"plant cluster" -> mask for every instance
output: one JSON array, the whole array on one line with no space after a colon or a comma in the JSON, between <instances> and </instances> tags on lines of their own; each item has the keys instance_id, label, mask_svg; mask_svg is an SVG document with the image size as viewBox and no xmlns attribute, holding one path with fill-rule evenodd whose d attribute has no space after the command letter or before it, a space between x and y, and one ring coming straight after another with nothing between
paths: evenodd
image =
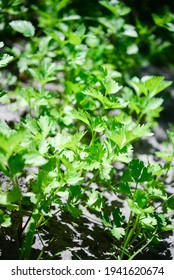
<instances>
[{"instance_id":1,"label":"plant cluster","mask_svg":"<svg viewBox=\"0 0 174 280\"><path fill-rule=\"evenodd\" d=\"M151 57L162 55L165 48L170 48L170 42L159 37L154 31L162 28L173 34L173 14L161 16L153 14L154 26L150 29L137 19L136 25L131 24L129 18L131 11L122 1L98 1L101 10L82 16L76 12L73 1L65 0L55 1L51 0L41 1L37 4L26 4L27 1L18 0L16 1L0 1L2 11L1 18L1 29L3 33L10 32L14 42L1 42L2 54L0 60L1 74L1 83L0 102L1 106L8 106L19 113L19 120L12 123L0 120L0 173L6 176L6 183L0 187L0 233L5 235L7 229L13 228L13 213L18 213L15 225L15 235L18 242L19 254L16 258L27 259L32 258L32 247L36 235L42 227L49 226L50 219L60 212L68 212L78 221L78 217L82 216L85 208L100 217L103 230L111 237L115 252L115 257L119 259L132 259L151 244L160 241L160 232L174 230L170 217L174 207L174 194L168 194L166 187L166 179L173 165L174 147L174 129L172 125L168 131L168 145L164 151L157 151L153 162L144 162L134 155L142 144L142 138L152 137L153 129L162 110L163 99L161 92L172 84L162 76L146 75L142 77L133 76L139 67L148 67ZM107 191L116 199L119 195L128 205L128 216L117 206L109 206L106 196ZM148 56L143 50L142 45L149 42ZM30 19L26 17L28 10L32 11ZM21 178L25 180L25 186L21 186ZM116 167L121 163L122 169Z\"/></svg>"}]
</instances>

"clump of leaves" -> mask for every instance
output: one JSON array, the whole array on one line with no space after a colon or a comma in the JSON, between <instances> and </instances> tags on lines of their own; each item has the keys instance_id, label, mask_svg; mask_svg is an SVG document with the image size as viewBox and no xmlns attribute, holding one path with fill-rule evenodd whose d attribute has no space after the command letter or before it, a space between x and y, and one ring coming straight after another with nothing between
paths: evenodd
<instances>
[{"instance_id":1,"label":"clump of leaves","mask_svg":"<svg viewBox=\"0 0 174 280\"><path fill-rule=\"evenodd\" d=\"M130 86L134 89L132 90L129 88L125 88L125 97L129 104L129 110L130 114L136 113L136 122L139 123L146 121L144 122L150 123L153 125L155 119L158 118L163 108L162 107L163 99L161 98L156 97L156 95L160 93L163 90L171 85L173 83L170 81L166 81L165 82L164 77L156 76L146 76L141 79L141 80L136 77L129 81Z\"/></svg>"}]
</instances>

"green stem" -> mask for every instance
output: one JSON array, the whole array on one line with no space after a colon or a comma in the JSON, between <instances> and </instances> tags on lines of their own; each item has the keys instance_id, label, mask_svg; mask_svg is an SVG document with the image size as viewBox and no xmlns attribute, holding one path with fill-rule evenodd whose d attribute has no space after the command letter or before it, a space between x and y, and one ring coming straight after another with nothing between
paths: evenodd
<instances>
[{"instance_id":1,"label":"green stem","mask_svg":"<svg viewBox=\"0 0 174 280\"><path fill-rule=\"evenodd\" d=\"M28 217L28 218L25 224L22 229L22 233L23 233L27 226L31 218L32 214L31 213Z\"/></svg>"},{"instance_id":2,"label":"green stem","mask_svg":"<svg viewBox=\"0 0 174 280\"><path fill-rule=\"evenodd\" d=\"M37 223L37 227L41 227L40 226L42 222L44 217L43 213L41 213L40 218L39 218Z\"/></svg>"},{"instance_id":3,"label":"green stem","mask_svg":"<svg viewBox=\"0 0 174 280\"><path fill-rule=\"evenodd\" d=\"M125 254L125 251L129 244L134 233L138 223L139 219L139 215L137 215L135 222L132 229L131 229L125 239L125 241L123 245L123 247L120 258L122 260Z\"/></svg>"},{"instance_id":4,"label":"green stem","mask_svg":"<svg viewBox=\"0 0 174 280\"><path fill-rule=\"evenodd\" d=\"M170 163L169 161L169 165L166 171L162 180L163 184L164 183L167 177L167 176L172 164L172 160Z\"/></svg>"},{"instance_id":5,"label":"green stem","mask_svg":"<svg viewBox=\"0 0 174 280\"><path fill-rule=\"evenodd\" d=\"M136 122L137 125L139 125L141 120L143 116L143 113L141 113L138 117L137 121Z\"/></svg>"},{"instance_id":6,"label":"green stem","mask_svg":"<svg viewBox=\"0 0 174 280\"><path fill-rule=\"evenodd\" d=\"M45 248L45 246L42 240L42 238L41 238L39 233L38 232L38 236L42 245L42 249L39 254L37 258L37 260L40 260L44 252Z\"/></svg>"},{"instance_id":7,"label":"green stem","mask_svg":"<svg viewBox=\"0 0 174 280\"><path fill-rule=\"evenodd\" d=\"M18 187L18 184L17 179L15 179L12 175L11 180L12 184L14 188Z\"/></svg>"},{"instance_id":8,"label":"green stem","mask_svg":"<svg viewBox=\"0 0 174 280\"><path fill-rule=\"evenodd\" d=\"M92 129L92 136L89 146L92 146L93 142L94 143L96 136L96 131L93 131Z\"/></svg>"},{"instance_id":9,"label":"green stem","mask_svg":"<svg viewBox=\"0 0 174 280\"><path fill-rule=\"evenodd\" d=\"M123 248L122 253L124 250L124 245L126 241L129 231L130 225L132 218L132 212L131 210L129 217L128 223L126 228L126 232L123 240Z\"/></svg>"},{"instance_id":10,"label":"green stem","mask_svg":"<svg viewBox=\"0 0 174 280\"><path fill-rule=\"evenodd\" d=\"M161 206L163 205L164 206L170 198L174 196L174 194L171 195L164 201L159 204L154 210L155 211Z\"/></svg>"},{"instance_id":11,"label":"green stem","mask_svg":"<svg viewBox=\"0 0 174 280\"><path fill-rule=\"evenodd\" d=\"M141 251L142 253L142 249L143 250L153 241L154 237L154 234L149 241L134 253L129 259L130 260L134 259L136 255L138 255ZM155 232L156 234L157 229Z\"/></svg>"},{"instance_id":12,"label":"green stem","mask_svg":"<svg viewBox=\"0 0 174 280\"><path fill-rule=\"evenodd\" d=\"M129 246L131 246L138 236L141 230L141 228L139 227L134 237L133 239L132 237L131 243L130 241Z\"/></svg>"},{"instance_id":13,"label":"green stem","mask_svg":"<svg viewBox=\"0 0 174 280\"><path fill-rule=\"evenodd\" d=\"M138 182L136 182L135 188L135 192L137 190L138 186Z\"/></svg>"},{"instance_id":14,"label":"green stem","mask_svg":"<svg viewBox=\"0 0 174 280\"><path fill-rule=\"evenodd\" d=\"M16 234L17 234L17 244L18 248L21 248L22 244L22 235L23 229L22 227L23 221L22 208L21 201L19 198L18 203L19 208L18 213L18 226ZM19 185L17 177L13 176L12 175L11 179L14 190L15 189L19 188Z\"/></svg>"},{"instance_id":15,"label":"green stem","mask_svg":"<svg viewBox=\"0 0 174 280\"><path fill-rule=\"evenodd\" d=\"M37 223L40 213L39 209L35 208L33 211L28 228L28 232L27 233L23 244L21 253L20 258L22 260L28 260L30 258L31 252L34 236L36 229Z\"/></svg>"}]
</instances>

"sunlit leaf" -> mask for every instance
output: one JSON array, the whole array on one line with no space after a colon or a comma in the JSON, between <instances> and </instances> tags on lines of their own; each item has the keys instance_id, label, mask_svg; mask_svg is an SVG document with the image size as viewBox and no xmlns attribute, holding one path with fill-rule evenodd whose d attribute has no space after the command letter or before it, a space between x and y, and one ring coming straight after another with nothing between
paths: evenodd
<instances>
[{"instance_id":1,"label":"sunlit leaf","mask_svg":"<svg viewBox=\"0 0 174 280\"><path fill-rule=\"evenodd\" d=\"M7 64L13 60L13 56L7 54L3 54L0 58L0 68L3 67L5 67ZM1 94L2 96L2 91ZM2 97L1 95L0 97Z\"/></svg>"},{"instance_id":2,"label":"sunlit leaf","mask_svg":"<svg viewBox=\"0 0 174 280\"><path fill-rule=\"evenodd\" d=\"M26 37L30 37L34 36L35 30L34 26L33 25L30 21L20 20L14 20L9 23L12 28L16 31L23 34Z\"/></svg>"},{"instance_id":3,"label":"sunlit leaf","mask_svg":"<svg viewBox=\"0 0 174 280\"><path fill-rule=\"evenodd\" d=\"M125 234L125 229L121 227L117 227L115 226L111 229L111 233L116 239L120 240Z\"/></svg>"}]
</instances>

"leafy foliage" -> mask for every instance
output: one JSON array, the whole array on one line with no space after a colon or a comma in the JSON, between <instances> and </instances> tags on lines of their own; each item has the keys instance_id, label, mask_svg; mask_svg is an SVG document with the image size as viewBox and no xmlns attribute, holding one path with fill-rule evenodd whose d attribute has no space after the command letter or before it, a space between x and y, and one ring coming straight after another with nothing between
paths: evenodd
<instances>
[{"instance_id":1,"label":"leafy foliage","mask_svg":"<svg viewBox=\"0 0 174 280\"><path fill-rule=\"evenodd\" d=\"M12 217L18 211L18 218L15 234L18 238L20 258L25 259L32 257L32 247L37 233L47 225L48 229L50 220L56 217L57 213L69 215L78 223L78 218L83 216L85 208L100 218L103 228L111 238L118 259L133 258L149 244L158 238L161 231L174 230L168 214L174 209L173 194L169 195L166 189L166 179L173 166L174 148L174 129L172 125L167 132L168 142L163 151L155 151L153 156L159 162L151 162L147 155L147 163L139 159L139 154L143 141L153 136L153 130L164 104L163 92L173 83L155 73L148 72L148 66L155 57L163 57L165 49L169 49L171 43L157 35L161 28L173 33L173 13L162 16L151 14L155 25L150 28L137 18L135 25L131 19L132 11L123 1L98 1L91 14L85 16L77 12L76 1L63 0L59 1L48 0L25 5L25 1L17 0L15 1L0 1L2 11L0 28L5 34L9 32L12 37L11 44L0 42L2 53L0 57L0 68L6 67L1 76L0 105L18 111L23 110L16 122L0 121L0 171L6 178L4 186L0 186L0 227L13 229ZM129 217L125 216L123 209L116 204L119 197L126 203ZM114 204L109 203L107 197L108 192L113 196ZM150 74L140 78L142 71ZM21 179L25 180L24 186L20 185ZM12 67L7 64L14 60ZM23 219L24 215L27 220L24 225ZM18 37L19 33L25 38ZM31 13L25 13L28 9Z\"/></svg>"},{"instance_id":2,"label":"leafy foliage","mask_svg":"<svg viewBox=\"0 0 174 280\"><path fill-rule=\"evenodd\" d=\"M35 29L31 22L22 20L15 20L17 21L12 21L9 23L12 28L16 31L23 34L25 37L29 37L34 36L35 30Z\"/></svg>"}]
</instances>

